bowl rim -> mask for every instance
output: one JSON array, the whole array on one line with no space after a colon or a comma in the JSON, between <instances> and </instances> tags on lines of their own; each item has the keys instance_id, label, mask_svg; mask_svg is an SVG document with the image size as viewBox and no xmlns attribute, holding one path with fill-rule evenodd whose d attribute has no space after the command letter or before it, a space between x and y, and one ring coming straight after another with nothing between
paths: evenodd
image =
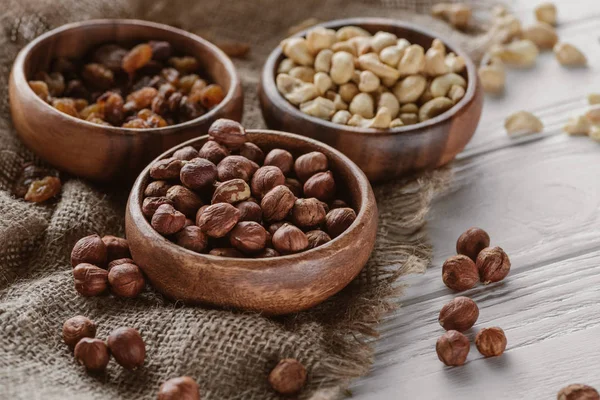
<instances>
[{"instance_id":1,"label":"bowl rim","mask_svg":"<svg viewBox=\"0 0 600 400\"><path fill-rule=\"evenodd\" d=\"M88 126L100 129L105 132L114 135L166 134L171 133L175 130L189 128L216 116L228 104L235 100L236 92L241 85L241 81L231 59L218 47L204 38L190 32L164 24L149 21L134 19L94 19L64 24L37 37L20 50L14 62L12 70L16 85L19 89L25 85L28 94L41 104L47 106L52 112L57 113L68 120ZM182 123L163 127L139 129L99 125L70 115L59 111L37 96L30 87L24 69L25 63L33 50L43 45L45 41L58 34L69 31L74 31L86 26L101 26L104 25L136 25L170 32L199 43L216 54L224 69L231 80L228 91L225 97L218 105L199 117Z\"/></svg>"},{"instance_id":2,"label":"bowl rim","mask_svg":"<svg viewBox=\"0 0 600 400\"><path fill-rule=\"evenodd\" d=\"M467 76L467 90L462 99L445 112L429 120L415 124L386 129L364 128L338 124L303 113L280 94L276 87L274 71L279 59L283 54L280 46L276 47L269 55L263 67L261 75L261 87L274 106L299 118L307 120L314 124L324 128L340 130L347 134L386 136L400 134L417 134L426 133L428 128L446 121L462 110L475 97L477 85L477 75L475 65L469 56L458 46L450 40L443 38L442 42L458 56L464 57ZM389 18L367 17L356 17L358 18L337 19L317 24L288 37L305 37L308 32L316 27L322 27L336 29L344 26L353 25L361 27L366 24L373 24L386 25L411 30L421 35L436 38L435 32L427 30L415 24Z\"/></svg>"},{"instance_id":3,"label":"bowl rim","mask_svg":"<svg viewBox=\"0 0 600 400\"><path fill-rule=\"evenodd\" d=\"M302 252L274 257L264 258L240 258L217 256L204 253L198 253L178 245L156 232L141 211L142 207L144 189L143 185L149 178L149 171L152 164L161 159L168 157L178 149L192 145L208 138L208 135L203 135L177 145L166 151L151 161L137 177L132 187L127 204L127 211L130 215L133 222L142 235L149 237L158 245L164 244L169 251L182 252L190 256L202 258L211 263L220 262L233 262L243 260L243 266L236 266L242 269L267 269L273 267L274 260L296 261L300 262L305 258L320 252L326 252L350 234L359 234L358 230L367 216L367 206L374 207L374 218L378 218L376 201L369 181L361 169L345 155L336 149L326 144L304 136L287 132L267 129L247 129L247 134L266 134L275 137L287 137L304 142L312 147L314 151L318 151L321 147L334 154L348 167L358 186L361 207L356 214L356 219L342 234L322 245Z\"/></svg>"}]
</instances>

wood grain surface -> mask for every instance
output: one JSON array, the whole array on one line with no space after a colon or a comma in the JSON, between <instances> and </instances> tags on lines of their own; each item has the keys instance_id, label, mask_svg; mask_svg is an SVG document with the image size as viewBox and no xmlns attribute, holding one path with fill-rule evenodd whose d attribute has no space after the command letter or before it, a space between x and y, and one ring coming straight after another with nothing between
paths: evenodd
<instances>
[{"instance_id":1,"label":"wood grain surface","mask_svg":"<svg viewBox=\"0 0 600 400\"><path fill-rule=\"evenodd\" d=\"M586 53L590 67L583 69L566 69L558 64L551 53L542 53L535 68L530 70L508 70L506 94L497 98L486 96L480 125L472 141L452 165L455 175L451 189L436 199L429 214L428 229L434 248L434 259L426 274L406 277L401 283L407 288L398 300L401 307L380 325L381 336L376 343L376 359L372 373L352 385L353 399L511 399L555 399L559 388L572 383L586 383L600 389L600 345L597 339L600 331L600 145L585 137L567 137L560 129L570 116L582 112L587 104L585 97L589 92L600 92L600 3L592 0L570 1L555 1L559 10L558 34L562 40L576 45ZM456 368L445 367L436 357L435 341L443 332L437 321L440 307L456 295L444 286L441 280L441 263L455 252L456 239L466 228L476 225L488 230L493 245L502 246L512 259L512 271L504 282L475 288L463 293L478 302L480 313L478 323L467 333L470 338L482 327L501 326L507 334L507 351L501 358L484 359L473 345L466 365ZM534 112L545 124L545 133L515 140L507 137L502 125L507 114L523 109ZM514 0L512 6L525 24L533 22L533 9L539 1Z\"/></svg>"},{"instance_id":2,"label":"wood grain surface","mask_svg":"<svg viewBox=\"0 0 600 400\"><path fill-rule=\"evenodd\" d=\"M304 114L289 102L279 93L275 83L276 72L278 64L284 56L278 47L269 56L262 71L259 98L264 118L270 128L301 134L326 143L341 151L356 163L365 173L371 181L381 181L393 179L419 170L432 169L448 163L463 149L473 135L480 118L483 100L482 88L476 76L475 67L465 54L450 43L446 43L449 52L453 51L467 59L466 69L462 74L468 81L466 94L453 108L430 120L418 124L383 130L345 126ZM424 28L389 19L373 18L356 18L323 23L325 27L336 29L343 26L352 25L361 26L374 34L379 31L387 31L407 39L411 42L429 48L433 39L438 36ZM305 32L299 32L298 36L305 36Z\"/></svg>"}]
</instances>

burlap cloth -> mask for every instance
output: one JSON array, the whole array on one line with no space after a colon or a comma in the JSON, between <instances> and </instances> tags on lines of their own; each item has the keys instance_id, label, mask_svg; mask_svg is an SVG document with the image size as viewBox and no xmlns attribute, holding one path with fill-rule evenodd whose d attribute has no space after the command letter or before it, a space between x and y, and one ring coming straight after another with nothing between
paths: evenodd
<instances>
[{"instance_id":1,"label":"burlap cloth","mask_svg":"<svg viewBox=\"0 0 600 400\"><path fill-rule=\"evenodd\" d=\"M31 204L15 198L10 190L24 161L41 162L19 142L12 127L8 107L7 81L11 64L19 49L42 32L68 22L105 17L148 19L251 44L251 54L244 60L234 60L245 85L245 126L253 128L264 126L255 94L260 68L270 50L285 36L289 27L311 16L324 20L355 16L378 16L395 17L424 23L476 52L485 41L451 31L445 24L414 12L427 11L433 2L426 0L321 1L317 0L221 1L64 0L60 1L4 0L0 2L0 269L0 399L154 399L160 383L169 378L189 374L201 384L202 399L278 399L269 388L265 377L280 358L297 357L309 370L309 381L300 399L333 399L342 396L350 380L367 373L374 355L369 342L376 333L376 324L383 314L395 306L395 279L406 273L424 271L432 254L423 231L425 216L434 192L448 180L447 172L430 173L417 178L375 187L380 213L379 234L375 252L361 275L343 292L313 310L275 320L258 315L171 304L149 288L138 300L123 300L110 296L83 298L74 291L69 256L71 248L80 237L93 233L122 235L126 192L97 187L77 179L65 180L60 200L48 205ZM138 328L147 343L146 366L132 373L112 362L103 376L88 375L61 341L62 321L81 313L98 322L98 337L105 338L111 330L122 325Z\"/></svg>"}]
</instances>

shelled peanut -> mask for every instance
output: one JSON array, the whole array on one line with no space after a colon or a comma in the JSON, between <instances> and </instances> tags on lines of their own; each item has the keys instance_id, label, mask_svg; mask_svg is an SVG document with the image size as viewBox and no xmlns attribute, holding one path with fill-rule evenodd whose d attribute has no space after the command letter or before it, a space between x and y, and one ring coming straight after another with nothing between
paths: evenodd
<instances>
[{"instance_id":1,"label":"shelled peanut","mask_svg":"<svg viewBox=\"0 0 600 400\"><path fill-rule=\"evenodd\" d=\"M267 152L248 140L244 127L235 121L219 119L209 127L209 140L199 150L190 146L177 150L171 157L155 162L148 173L153 180L146 186L142 212L156 231L179 245L195 252L228 257L250 257L263 258L301 252L321 245L342 234L355 220L356 212L337 196L341 192L326 154L316 151L300 155L296 159L287 149L275 148Z\"/></svg>"},{"instance_id":2,"label":"shelled peanut","mask_svg":"<svg viewBox=\"0 0 600 400\"><path fill-rule=\"evenodd\" d=\"M294 37L283 40L280 46L285 57L278 65L276 81L277 88L285 99L308 115L341 124L367 128L386 129L425 121L443 113L454 106L465 95L467 81L461 74L465 68L465 59L451 52L447 53L446 47L441 40L435 39L427 50L389 32L380 31L374 34L356 26L346 26L336 30L316 27L308 31L306 37Z\"/></svg>"},{"instance_id":3,"label":"shelled peanut","mask_svg":"<svg viewBox=\"0 0 600 400\"><path fill-rule=\"evenodd\" d=\"M104 44L93 50L81 60L58 58L52 62L50 71L39 71L29 83L30 88L44 101L63 113L97 124L137 129L162 127L177 124L200 117L223 100L225 96L222 86L212 83L200 76L201 64L195 57L177 54L169 42L163 41L149 41L128 49L116 44Z\"/></svg>"},{"instance_id":4,"label":"shelled peanut","mask_svg":"<svg viewBox=\"0 0 600 400\"><path fill-rule=\"evenodd\" d=\"M592 139L600 142L600 95L593 93L587 96L589 105L585 112L571 117L567 123L563 128L564 132L570 135L577 135L588 136Z\"/></svg>"}]
</instances>

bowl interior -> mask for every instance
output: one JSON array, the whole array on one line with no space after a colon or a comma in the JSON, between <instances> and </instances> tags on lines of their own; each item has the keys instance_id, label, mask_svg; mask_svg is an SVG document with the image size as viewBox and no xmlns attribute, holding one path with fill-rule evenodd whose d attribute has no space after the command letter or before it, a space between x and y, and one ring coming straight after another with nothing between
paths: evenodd
<instances>
[{"instance_id":1,"label":"bowl interior","mask_svg":"<svg viewBox=\"0 0 600 400\"><path fill-rule=\"evenodd\" d=\"M451 117L474 97L476 88L476 72L475 67L468 55L455 45L443 38L436 36L434 32L427 31L415 25L395 20L380 18L354 18L350 19L336 20L316 25L336 30L344 26L353 25L361 27L373 34L379 31L391 32L399 38L405 38L412 44L419 44L427 50L435 38L440 38L444 43L448 53L453 52L466 60L466 68L459 74L467 80L466 93L460 101L447 111L429 120L415 124L388 129L376 129L355 127L338 124L302 113L299 109L287 101L279 92L276 87L275 80L279 64L285 57L279 45L270 55L265 65L263 79L269 83L264 88L271 98L276 97L280 106L284 107L285 111L309 120L315 123L350 132L385 135L413 131L432 125ZM315 27L314 26L292 36L306 37L307 32Z\"/></svg>"},{"instance_id":2,"label":"bowl interior","mask_svg":"<svg viewBox=\"0 0 600 400\"><path fill-rule=\"evenodd\" d=\"M356 211L357 217L354 223L341 235L321 246L300 253L265 259L258 259L244 258L244 265L253 268L275 266L280 259L301 259L311 253L327 250L355 230L364 216L366 206L370 203L374 203L371 187L365 175L356 165L340 152L326 145L314 140L297 135L282 132L266 130L247 130L249 140L260 147L266 153L273 148L281 148L287 150L294 155L294 158L312 151L320 151L328 157L330 169L334 175L337 189L337 198L345 201ZM141 174L134 186L129 201L132 214L138 221L142 220L139 227L148 238L165 243L174 250L183 251L196 257L205 257L211 260L238 260L240 259L213 256L208 254L200 254L184 248L168 240L154 230L141 212L141 208L144 197L144 189L151 180L149 174L150 164ZM190 145L198 149L207 141L208 135L181 144L159 156L156 160L170 157L178 149Z\"/></svg>"}]
</instances>

